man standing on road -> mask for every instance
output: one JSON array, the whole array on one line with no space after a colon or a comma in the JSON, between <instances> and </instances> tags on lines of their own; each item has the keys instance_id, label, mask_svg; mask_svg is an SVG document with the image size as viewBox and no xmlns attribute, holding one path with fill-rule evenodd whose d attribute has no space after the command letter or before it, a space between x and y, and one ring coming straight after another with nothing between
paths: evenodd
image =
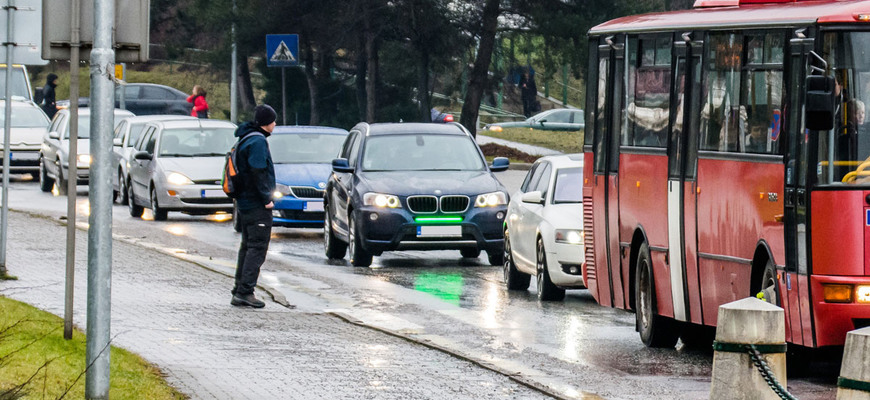
<instances>
[{"instance_id":1,"label":"man standing on road","mask_svg":"<svg viewBox=\"0 0 870 400\"><path fill-rule=\"evenodd\" d=\"M247 306L255 308L264 308L265 303L253 296L261 267L265 260L271 235L273 202L272 197L276 187L274 167L267 140L274 128L277 115L273 108L266 104L255 107L253 121L243 123L234 134L239 140L236 151L236 166L242 183L236 203L242 238L238 258L231 304L237 306Z\"/></svg>"},{"instance_id":2,"label":"man standing on road","mask_svg":"<svg viewBox=\"0 0 870 400\"><path fill-rule=\"evenodd\" d=\"M50 120L57 113L56 98L56 89L58 77L56 74L50 73L47 77L45 86L43 88L43 93L42 95L43 99L42 108Z\"/></svg>"}]
</instances>

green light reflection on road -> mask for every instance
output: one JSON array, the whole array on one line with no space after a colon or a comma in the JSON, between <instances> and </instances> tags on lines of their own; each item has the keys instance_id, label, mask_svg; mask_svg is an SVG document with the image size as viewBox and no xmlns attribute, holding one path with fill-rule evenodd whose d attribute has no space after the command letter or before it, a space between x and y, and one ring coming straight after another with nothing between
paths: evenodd
<instances>
[{"instance_id":1,"label":"green light reflection on road","mask_svg":"<svg viewBox=\"0 0 870 400\"><path fill-rule=\"evenodd\" d=\"M414 288L419 291L431 294L451 304L458 305L463 290L464 278L459 274L433 274L429 273L416 276Z\"/></svg>"}]
</instances>

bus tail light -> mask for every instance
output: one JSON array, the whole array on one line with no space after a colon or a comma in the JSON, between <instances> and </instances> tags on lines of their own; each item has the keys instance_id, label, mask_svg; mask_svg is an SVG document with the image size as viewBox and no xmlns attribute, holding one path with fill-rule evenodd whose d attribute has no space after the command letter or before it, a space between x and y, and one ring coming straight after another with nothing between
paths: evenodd
<instances>
[{"instance_id":1,"label":"bus tail light","mask_svg":"<svg viewBox=\"0 0 870 400\"><path fill-rule=\"evenodd\" d=\"M823 284L825 302L832 303L850 303L852 300L852 295L853 289L852 285L844 284Z\"/></svg>"},{"instance_id":2,"label":"bus tail light","mask_svg":"<svg viewBox=\"0 0 870 400\"><path fill-rule=\"evenodd\" d=\"M870 303L870 285L858 285L855 292L856 294L856 301L859 303Z\"/></svg>"}]
</instances>

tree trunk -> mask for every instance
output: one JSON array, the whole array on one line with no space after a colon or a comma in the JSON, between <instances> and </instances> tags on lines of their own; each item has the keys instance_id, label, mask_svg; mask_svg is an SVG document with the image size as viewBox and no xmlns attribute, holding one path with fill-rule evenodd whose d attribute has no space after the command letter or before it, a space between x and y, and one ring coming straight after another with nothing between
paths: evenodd
<instances>
[{"instance_id":1,"label":"tree trunk","mask_svg":"<svg viewBox=\"0 0 870 400\"><path fill-rule=\"evenodd\" d=\"M483 12L483 22L478 51L471 74L460 120L461 124L476 137L477 121L479 113L479 109L487 79L489 65L490 65L495 43L495 39L498 22L500 0L486 0Z\"/></svg>"},{"instance_id":2,"label":"tree trunk","mask_svg":"<svg viewBox=\"0 0 870 400\"><path fill-rule=\"evenodd\" d=\"M375 34L371 29L367 29L366 38L367 69L368 75L366 82L366 92L367 96L366 113L366 121L370 123L375 122L377 99L378 65L379 61L378 57L377 38Z\"/></svg>"},{"instance_id":3,"label":"tree trunk","mask_svg":"<svg viewBox=\"0 0 870 400\"><path fill-rule=\"evenodd\" d=\"M240 99L240 109L250 111L256 107L256 101L254 97L251 79L250 70L248 66L248 55L242 55L239 58L240 62L237 70L238 74L237 79Z\"/></svg>"},{"instance_id":4,"label":"tree trunk","mask_svg":"<svg viewBox=\"0 0 870 400\"><path fill-rule=\"evenodd\" d=\"M429 62L430 56L428 51L424 49L425 44L418 49L420 52L418 60L418 98L420 110L421 122L431 122L431 103L429 87L429 83L430 79L429 74Z\"/></svg>"},{"instance_id":5,"label":"tree trunk","mask_svg":"<svg viewBox=\"0 0 870 400\"><path fill-rule=\"evenodd\" d=\"M317 79L315 75L314 66L315 59L310 40L303 40L305 51L305 73L309 89L310 103L310 116L309 125L319 125L319 111L318 102L319 96L318 92Z\"/></svg>"},{"instance_id":6,"label":"tree trunk","mask_svg":"<svg viewBox=\"0 0 870 400\"><path fill-rule=\"evenodd\" d=\"M365 40L363 36L360 36L359 41L359 49L356 61L356 94L358 109L358 119L361 121L366 120L367 110L367 95L366 91L367 87L366 79L367 71L367 54L365 50Z\"/></svg>"}]
</instances>

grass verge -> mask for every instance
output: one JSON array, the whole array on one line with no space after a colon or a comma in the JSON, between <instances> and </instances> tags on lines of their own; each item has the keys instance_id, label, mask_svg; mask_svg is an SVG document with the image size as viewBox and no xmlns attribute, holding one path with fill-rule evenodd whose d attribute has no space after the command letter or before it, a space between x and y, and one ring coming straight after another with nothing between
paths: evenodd
<instances>
[{"instance_id":1,"label":"grass verge","mask_svg":"<svg viewBox=\"0 0 870 400\"><path fill-rule=\"evenodd\" d=\"M0 398L17 398L15 391L24 398L83 399L85 387L86 342L84 333L74 331L72 340L64 340L63 335L63 319L23 303L0 296L0 385ZM157 368L129 351L112 347L110 358L110 388L109 397L115 399L186 399L184 395L168 385Z\"/></svg>"},{"instance_id":2,"label":"grass verge","mask_svg":"<svg viewBox=\"0 0 870 400\"><path fill-rule=\"evenodd\" d=\"M560 151L564 153L578 153L582 152L583 143L583 130L571 132L565 131L552 131L534 130L527 128L505 128L502 132L484 131L479 131L480 135L488 136L507 140L546 148Z\"/></svg>"}]
</instances>

